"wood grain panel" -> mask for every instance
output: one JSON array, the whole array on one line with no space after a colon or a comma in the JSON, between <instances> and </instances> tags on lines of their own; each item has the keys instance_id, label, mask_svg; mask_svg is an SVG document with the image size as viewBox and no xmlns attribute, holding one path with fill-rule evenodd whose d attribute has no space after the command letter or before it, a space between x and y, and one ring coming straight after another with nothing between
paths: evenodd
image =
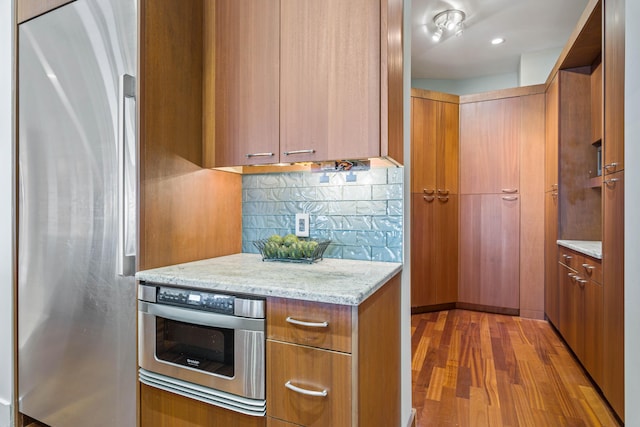
<instances>
[{"instance_id":1,"label":"wood grain panel","mask_svg":"<svg viewBox=\"0 0 640 427\"><path fill-rule=\"evenodd\" d=\"M436 196L429 196L422 194L412 194L411 199L411 253L411 306L417 308L437 304L436 265L435 231L436 225L435 211L437 207Z\"/></svg>"},{"instance_id":2,"label":"wood grain panel","mask_svg":"<svg viewBox=\"0 0 640 427\"><path fill-rule=\"evenodd\" d=\"M602 265L603 269L604 311L604 366L602 390L618 415L624 420L625 395L624 390L624 290L625 285L624 274L624 193L625 189L624 172L608 175L607 179L618 179L603 186L603 209L604 213L603 252Z\"/></svg>"},{"instance_id":3,"label":"wood grain panel","mask_svg":"<svg viewBox=\"0 0 640 427\"><path fill-rule=\"evenodd\" d=\"M546 192L545 195L545 313L549 321L557 328L559 327L559 294L558 271L558 247L557 243L558 213L558 198L556 192Z\"/></svg>"},{"instance_id":4,"label":"wood grain panel","mask_svg":"<svg viewBox=\"0 0 640 427\"><path fill-rule=\"evenodd\" d=\"M351 340L352 330L351 318L352 314L352 306L347 306L281 298L267 298L267 337L271 339L295 343L350 353L352 346ZM317 328L294 325L285 320L289 317L298 320L308 322L328 323L327 328Z\"/></svg>"},{"instance_id":5,"label":"wood grain panel","mask_svg":"<svg viewBox=\"0 0 640 427\"><path fill-rule=\"evenodd\" d=\"M459 189L458 181L459 179L459 131L460 127L459 104L439 102L437 112L437 125L438 129L436 142L436 178L437 190L443 190L446 192L440 194L457 194Z\"/></svg>"},{"instance_id":6,"label":"wood grain panel","mask_svg":"<svg viewBox=\"0 0 640 427\"><path fill-rule=\"evenodd\" d=\"M472 103L486 101L508 98L539 94L544 93L546 89L546 87L543 83L539 85L535 85L518 87L498 90L480 93L477 94L461 95L459 99L460 104Z\"/></svg>"},{"instance_id":7,"label":"wood grain panel","mask_svg":"<svg viewBox=\"0 0 640 427\"><path fill-rule=\"evenodd\" d=\"M545 94L537 94L521 98L522 106L520 158L524 159L520 168L520 180L521 206L520 233L520 315L526 317L544 319L544 222L545 218L544 201L544 171L541 167L545 162Z\"/></svg>"},{"instance_id":8,"label":"wood grain panel","mask_svg":"<svg viewBox=\"0 0 640 427\"><path fill-rule=\"evenodd\" d=\"M204 2L208 11L204 17L214 18L206 22L205 52L211 50L214 54L213 68L205 68L205 102L215 102L214 113L205 119L205 144L215 147L215 161L211 166L229 166L270 163L277 163L279 159L279 116L280 76L279 70L280 16L279 0L266 0L258 2L250 0L217 0L213 2ZM274 156L247 157L248 154L264 153L272 152ZM209 119L214 121L214 130L207 126Z\"/></svg>"},{"instance_id":9,"label":"wood grain panel","mask_svg":"<svg viewBox=\"0 0 640 427\"><path fill-rule=\"evenodd\" d=\"M373 295L362 303L358 308L358 402L358 426L399 426L401 422L401 403L400 399L401 357L400 345L401 333L400 327L401 321L401 306L400 302L401 284L401 276L399 273ZM381 346L381 337L384 337L384 344Z\"/></svg>"},{"instance_id":10,"label":"wood grain panel","mask_svg":"<svg viewBox=\"0 0 640 427\"><path fill-rule=\"evenodd\" d=\"M320 427L329 426L342 427L351 425L352 402L351 395L351 355L298 345L267 340L267 371L269 375L267 383L267 415L309 427ZM293 385L306 389L316 391L326 390L328 394L324 397L306 396L288 389L284 386L289 380Z\"/></svg>"},{"instance_id":11,"label":"wood grain panel","mask_svg":"<svg viewBox=\"0 0 640 427\"><path fill-rule=\"evenodd\" d=\"M579 337L583 320L582 297L578 284L572 279L570 275L577 275L576 271L560 263L558 271L559 293L559 331L569 346L578 357L582 357L584 353L584 341Z\"/></svg>"},{"instance_id":12,"label":"wood grain panel","mask_svg":"<svg viewBox=\"0 0 640 427\"><path fill-rule=\"evenodd\" d=\"M582 362L586 370L597 384L602 388L603 380L604 325L603 320L603 286L591 280L582 288L583 300L583 329L584 353L582 358ZM586 278L582 274L579 276Z\"/></svg>"},{"instance_id":13,"label":"wood grain panel","mask_svg":"<svg viewBox=\"0 0 640 427\"><path fill-rule=\"evenodd\" d=\"M521 109L521 102L519 98L509 98L497 100L464 104L460 105L460 194L476 194L499 193L504 189L518 189L520 161L519 157Z\"/></svg>"},{"instance_id":14,"label":"wood grain panel","mask_svg":"<svg viewBox=\"0 0 640 427\"><path fill-rule=\"evenodd\" d=\"M457 301L458 287L458 249L459 227L458 221L459 215L459 195L451 194L447 196L437 196L435 203L436 203L435 222L433 233L434 241L433 253L435 253L433 266L434 272L434 280L436 288L436 304L440 304L453 303Z\"/></svg>"},{"instance_id":15,"label":"wood grain panel","mask_svg":"<svg viewBox=\"0 0 640 427\"><path fill-rule=\"evenodd\" d=\"M514 309L519 309L519 254L520 202L518 196L490 195L464 195L460 195L460 274L458 294L459 302ZM504 200L505 197L516 197L516 200Z\"/></svg>"},{"instance_id":16,"label":"wood grain panel","mask_svg":"<svg viewBox=\"0 0 640 427\"><path fill-rule=\"evenodd\" d=\"M435 101L439 101L457 104L459 104L460 100L460 96L458 95L451 94L424 89L416 88L411 88L411 97L415 97L419 98L430 99Z\"/></svg>"},{"instance_id":17,"label":"wood grain panel","mask_svg":"<svg viewBox=\"0 0 640 427\"><path fill-rule=\"evenodd\" d=\"M550 84L546 93L545 114L545 130L546 134L545 147L545 191L557 191L559 180L558 176L559 162L559 134L560 130L559 121L559 104L560 100L559 83L560 78L557 74Z\"/></svg>"},{"instance_id":18,"label":"wood grain panel","mask_svg":"<svg viewBox=\"0 0 640 427\"><path fill-rule=\"evenodd\" d=\"M596 172L596 149L591 143L591 98L590 66L570 71L560 71L560 90L559 121L560 125L559 148L560 169L559 174L559 238L566 240L602 240L601 210L601 190L586 187L589 180Z\"/></svg>"},{"instance_id":19,"label":"wood grain panel","mask_svg":"<svg viewBox=\"0 0 640 427\"><path fill-rule=\"evenodd\" d=\"M381 68L380 77L380 154L391 158L400 164L404 164L404 96L403 77L404 69L403 46L403 20L404 0L381 0L380 5L381 12L380 23L380 49L381 53L380 64Z\"/></svg>"},{"instance_id":20,"label":"wood grain panel","mask_svg":"<svg viewBox=\"0 0 640 427\"><path fill-rule=\"evenodd\" d=\"M35 17L48 12L73 1L74 0L16 0L17 25Z\"/></svg>"},{"instance_id":21,"label":"wood grain panel","mask_svg":"<svg viewBox=\"0 0 640 427\"><path fill-rule=\"evenodd\" d=\"M281 41L280 144L281 152L313 149L316 153L281 157L283 161L300 161L351 158L375 157L380 155L380 2L376 0L358 0L352 1L332 0L320 2L309 0L281 0Z\"/></svg>"},{"instance_id":22,"label":"wood grain panel","mask_svg":"<svg viewBox=\"0 0 640 427\"><path fill-rule=\"evenodd\" d=\"M605 174L613 173L624 170L624 134L625 60L625 0L607 0L604 4L604 49L603 53L604 103L604 130L603 153L603 165L612 165L607 169L603 168ZM613 163L617 163L614 168Z\"/></svg>"},{"instance_id":23,"label":"wood grain panel","mask_svg":"<svg viewBox=\"0 0 640 427\"><path fill-rule=\"evenodd\" d=\"M300 425L291 423L278 419L271 417L267 417L266 427L300 427Z\"/></svg>"},{"instance_id":24,"label":"wood grain panel","mask_svg":"<svg viewBox=\"0 0 640 427\"><path fill-rule=\"evenodd\" d=\"M436 170L437 166L436 153L437 138L439 133L444 130L439 127L438 116L438 110L439 102L427 99L413 97L411 103L411 193L423 193L433 195L436 189ZM445 159L439 159L441 162Z\"/></svg>"},{"instance_id":25,"label":"wood grain panel","mask_svg":"<svg viewBox=\"0 0 640 427\"><path fill-rule=\"evenodd\" d=\"M202 145L203 31L202 27L203 1L176 2L169 0L142 1L140 9L139 114L140 186L140 239L139 270L241 252L241 175L202 169Z\"/></svg>"},{"instance_id":26,"label":"wood grain panel","mask_svg":"<svg viewBox=\"0 0 640 427\"><path fill-rule=\"evenodd\" d=\"M191 399L141 384L140 394L141 398L140 409L140 427L146 427L264 427L266 423L266 418L245 415Z\"/></svg>"}]
</instances>

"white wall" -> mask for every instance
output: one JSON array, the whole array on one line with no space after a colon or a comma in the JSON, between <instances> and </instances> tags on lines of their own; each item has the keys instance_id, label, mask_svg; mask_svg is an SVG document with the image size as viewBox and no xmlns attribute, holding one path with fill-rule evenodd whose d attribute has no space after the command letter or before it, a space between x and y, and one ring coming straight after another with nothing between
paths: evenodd
<instances>
[{"instance_id":1,"label":"white wall","mask_svg":"<svg viewBox=\"0 0 640 427\"><path fill-rule=\"evenodd\" d=\"M458 95L472 94L509 88L517 87L519 84L518 74L514 72L473 78L456 80L438 79L415 79L411 80L411 87L431 90Z\"/></svg>"},{"instance_id":2,"label":"white wall","mask_svg":"<svg viewBox=\"0 0 640 427\"><path fill-rule=\"evenodd\" d=\"M625 230L625 397L625 419L627 427L640 426L640 406L638 402L640 398L640 365L637 358L640 353L640 309L640 279L640 225L640 192L637 187L640 182L640 123L638 119L640 112L640 82L638 78L640 74L640 27L636 24L640 18L640 3L636 0L626 0L625 69Z\"/></svg>"},{"instance_id":3,"label":"white wall","mask_svg":"<svg viewBox=\"0 0 640 427\"><path fill-rule=\"evenodd\" d=\"M0 1L0 180L0 332L0 427L7 427L11 425L11 404L13 397L13 283L13 202L13 182L12 115L12 91L13 81L12 77L13 39L12 31L13 25L13 0L5 1Z\"/></svg>"},{"instance_id":4,"label":"white wall","mask_svg":"<svg viewBox=\"0 0 640 427\"><path fill-rule=\"evenodd\" d=\"M557 61L562 51L563 47L560 47L522 54L520 58L519 75L519 86L525 86L541 84L545 83L553 67Z\"/></svg>"}]
</instances>

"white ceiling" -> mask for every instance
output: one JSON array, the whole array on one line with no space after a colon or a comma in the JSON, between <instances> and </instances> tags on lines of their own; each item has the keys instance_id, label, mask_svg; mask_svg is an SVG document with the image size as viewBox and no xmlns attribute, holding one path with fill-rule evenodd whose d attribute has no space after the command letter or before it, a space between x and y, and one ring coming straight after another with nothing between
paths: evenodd
<instances>
[{"instance_id":1,"label":"white ceiling","mask_svg":"<svg viewBox=\"0 0 640 427\"><path fill-rule=\"evenodd\" d=\"M461 79L513 72L517 72L521 54L563 47L566 43L585 7L589 0L412 0L412 39L411 50L412 78L445 79ZM439 42L432 41L431 35L435 29L432 16L447 9L461 9L466 15L464 34L459 37L445 34ZM507 41L501 45L494 46L489 42L496 37L503 37Z\"/></svg>"}]
</instances>

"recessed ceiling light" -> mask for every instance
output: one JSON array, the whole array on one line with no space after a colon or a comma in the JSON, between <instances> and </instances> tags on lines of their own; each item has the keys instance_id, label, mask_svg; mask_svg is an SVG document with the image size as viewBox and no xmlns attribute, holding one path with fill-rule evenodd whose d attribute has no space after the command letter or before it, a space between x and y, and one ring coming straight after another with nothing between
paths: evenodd
<instances>
[{"instance_id":1,"label":"recessed ceiling light","mask_svg":"<svg viewBox=\"0 0 640 427\"><path fill-rule=\"evenodd\" d=\"M505 42L505 39L500 37L496 38L495 37L492 41L491 39L491 44L496 45L497 45L501 44Z\"/></svg>"}]
</instances>

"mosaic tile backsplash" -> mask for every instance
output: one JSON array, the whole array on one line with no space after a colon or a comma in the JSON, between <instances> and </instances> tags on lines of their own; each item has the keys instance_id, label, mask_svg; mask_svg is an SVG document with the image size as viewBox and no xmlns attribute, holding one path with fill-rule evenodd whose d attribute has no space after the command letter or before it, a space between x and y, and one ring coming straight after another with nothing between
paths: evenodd
<instances>
[{"instance_id":1,"label":"mosaic tile backsplash","mask_svg":"<svg viewBox=\"0 0 640 427\"><path fill-rule=\"evenodd\" d=\"M243 252L258 253L252 242L276 234L284 235L294 231L295 213L310 213L310 237L333 240L323 255L328 258L402 262L403 204L403 168L373 168L367 171L322 173L300 172L273 174L243 175L243 229L242 238Z\"/></svg>"}]
</instances>

